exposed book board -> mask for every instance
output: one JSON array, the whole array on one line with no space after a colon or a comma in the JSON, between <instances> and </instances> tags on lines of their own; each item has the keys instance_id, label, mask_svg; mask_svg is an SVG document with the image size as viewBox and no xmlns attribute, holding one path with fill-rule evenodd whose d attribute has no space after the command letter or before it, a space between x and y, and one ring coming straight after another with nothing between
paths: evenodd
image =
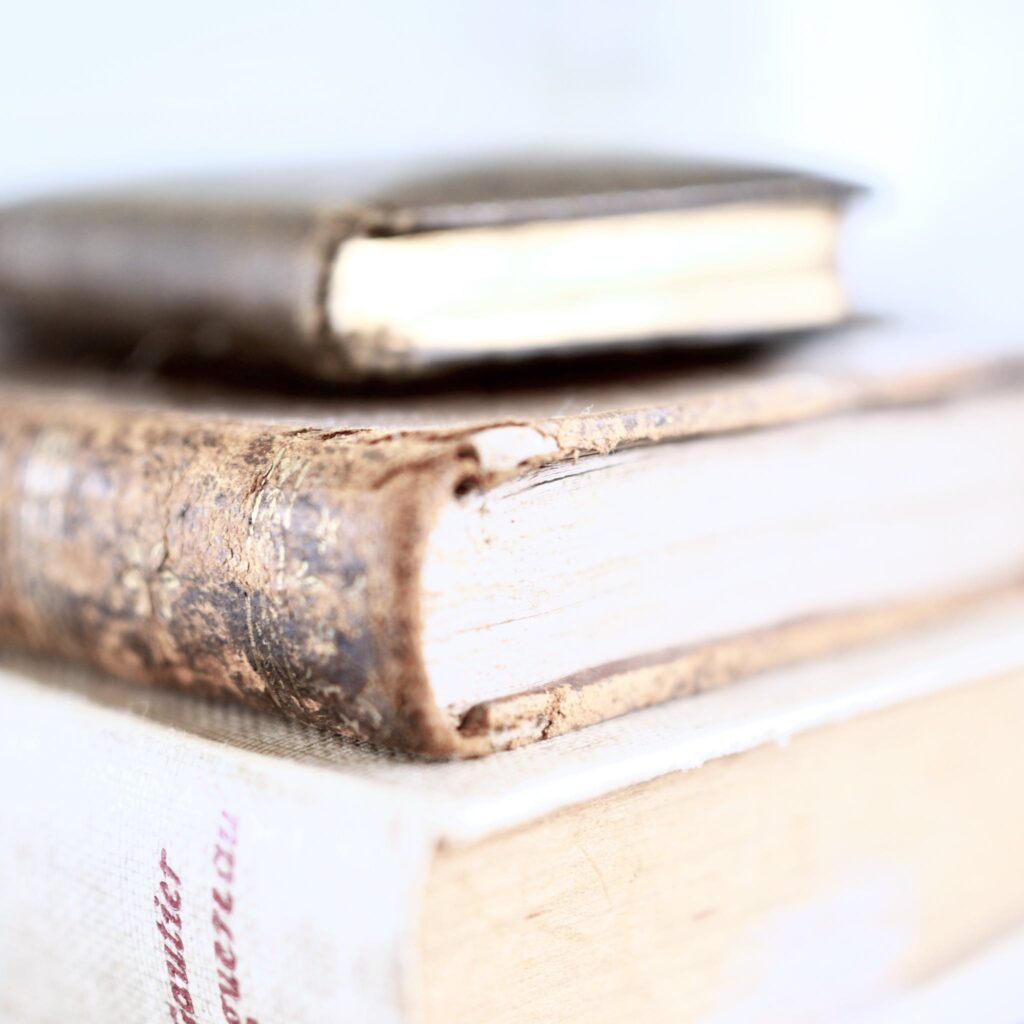
<instances>
[{"instance_id":1,"label":"exposed book board","mask_svg":"<svg viewBox=\"0 0 1024 1024\"><path fill-rule=\"evenodd\" d=\"M44 320L121 330L134 340L157 331L163 347L236 339L235 356L258 355L325 377L403 376L463 364L564 352L691 342L825 326L845 317L846 301L834 268L839 211L853 189L837 182L793 171L691 161L619 159L510 164L411 176L393 171L354 176L343 171L170 186L40 200L0 211L0 298Z\"/></svg>"},{"instance_id":2,"label":"exposed book board","mask_svg":"<svg viewBox=\"0 0 1024 1024\"><path fill-rule=\"evenodd\" d=\"M776 353L712 375L681 371L492 399L441 394L402 404L334 401L302 408L136 391L124 383L63 384L53 371L35 382L11 372L0 389L0 643L89 662L117 675L234 696L386 745L438 756L475 755L510 747L943 615L1015 584L1024 568L1024 404L1019 359L971 344L943 349L935 338L868 331Z\"/></svg>"},{"instance_id":3,"label":"exposed book board","mask_svg":"<svg viewBox=\"0 0 1024 1024\"><path fill-rule=\"evenodd\" d=\"M808 664L485 760L432 765L388 758L333 736L242 708L156 690L143 697L129 686L67 670L8 664L0 676L0 1005L4 1024L108 1024L109 1020L360 1021L382 1024L474 1024L481 1020L643 1020L652 1024L836 1020L938 973L1024 920L1024 822L1013 813L1024 763L1024 602L1015 597L843 657Z\"/></svg>"}]
</instances>

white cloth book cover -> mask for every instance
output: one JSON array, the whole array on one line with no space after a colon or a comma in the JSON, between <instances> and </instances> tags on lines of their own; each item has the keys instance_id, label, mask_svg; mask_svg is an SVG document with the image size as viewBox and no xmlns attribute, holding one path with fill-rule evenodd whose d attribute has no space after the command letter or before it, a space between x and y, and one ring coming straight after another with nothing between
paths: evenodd
<instances>
[{"instance_id":1,"label":"white cloth book cover","mask_svg":"<svg viewBox=\"0 0 1024 1024\"><path fill-rule=\"evenodd\" d=\"M411 1024L422 1019L421 911L424 880L439 849L464 847L576 805L747 751L787 743L802 734L1012 673L1024 666L1024 599L1012 595L984 609L845 656L779 671L724 689L633 714L547 742L474 762L429 764L389 757L302 726L165 691L143 691L72 670L8 662L0 682L0 1020L21 1024L108 1024L115 1021ZM893 984L891 967L905 954L899 929L880 935L885 913L857 935L842 935L843 919L832 936L796 934L791 978L767 978L770 1004L828 1006L833 998L878 996ZM745 991L711 1020L758 1020L758 991ZM837 991L820 965L850 942L856 947ZM750 935L750 948L730 952L786 963L785 950L758 950L763 936ZM820 944L812 958L801 956L808 938Z\"/></svg>"}]
</instances>

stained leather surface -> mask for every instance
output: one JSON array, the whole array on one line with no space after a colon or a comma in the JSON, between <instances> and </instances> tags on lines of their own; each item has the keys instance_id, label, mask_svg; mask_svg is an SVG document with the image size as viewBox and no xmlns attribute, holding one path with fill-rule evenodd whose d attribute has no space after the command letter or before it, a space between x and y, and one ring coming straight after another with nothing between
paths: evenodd
<instances>
[{"instance_id":1,"label":"stained leather surface","mask_svg":"<svg viewBox=\"0 0 1024 1024\"><path fill-rule=\"evenodd\" d=\"M440 509L465 487L485 490L543 464L639 445L677 442L875 408L945 400L967 392L1021 386L1024 362L1019 354L901 344L898 336L871 332L707 376L682 370L640 383L535 390L497 405L458 394L425 396L402 407L336 399L302 410L241 395L198 398L98 379L64 380L58 374L0 377L0 645L82 660L131 679L222 693L382 744L435 756L477 754L544 736L928 617L934 606L859 612L846 621L810 621L698 650L662 652L639 664L610 666L468 713L462 726L437 705L427 681L420 646L419 571L428 534ZM488 459L487 432L512 427L531 442L519 457ZM961 599L947 596L936 602L940 610Z\"/></svg>"}]
</instances>

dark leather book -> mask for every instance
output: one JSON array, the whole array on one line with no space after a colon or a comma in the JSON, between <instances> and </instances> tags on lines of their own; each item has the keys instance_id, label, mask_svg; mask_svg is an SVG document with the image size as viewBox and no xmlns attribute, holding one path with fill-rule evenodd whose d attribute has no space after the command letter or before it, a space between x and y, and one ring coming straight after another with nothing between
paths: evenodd
<instances>
[{"instance_id":1,"label":"dark leather book","mask_svg":"<svg viewBox=\"0 0 1024 1024\"><path fill-rule=\"evenodd\" d=\"M967 339L962 348L943 349L937 340L869 330L791 349L775 345L758 358L711 371L638 368L603 381L476 394L424 393L399 403L363 396L301 402L97 379L61 380L52 366L35 379L11 371L0 379L0 644L87 662L130 679L228 695L382 744L432 755L472 755L512 747L915 623L1011 587L1024 575L1024 365Z\"/></svg>"},{"instance_id":2,"label":"dark leather book","mask_svg":"<svg viewBox=\"0 0 1024 1024\"><path fill-rule=\"evenodd\" d=\"M669 160L531 162L432 174L322 172L274 178L179 184L37 200L0 211L0 301L37 318L135 342L158 333L162 347L227 347L232 357L253 356L333 379L406 376L485 361L726 339L830 325L845 316L846 303L833 266L839 209L855 190L842 183L787 170Z\"/></svg>"}]
</instances>

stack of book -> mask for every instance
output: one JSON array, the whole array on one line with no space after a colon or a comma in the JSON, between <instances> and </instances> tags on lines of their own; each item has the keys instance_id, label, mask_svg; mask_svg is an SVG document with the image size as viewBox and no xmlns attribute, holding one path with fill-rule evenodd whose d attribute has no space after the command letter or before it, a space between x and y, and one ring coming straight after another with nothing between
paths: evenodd
<instances>
[{"instance_id":1,"label":"stack of book","mask_svg":"<svg viewBox=\"0 0 1024 1024\"><path fill-rule=\"evenodd\" d=\"M1024 817L1012 811L1024 767L1024 351L984 341L851 323L836 265L837 234L850 186L791 171L665 161L521 165L358 184L340 175L146 189L34 202L0 212L0 293L9 315L0 396L0 990L3 1021L475 1024L480 1021L808 1022L852 1019L974 954L1024 919Z\"/></svg>"}]
</instances>

